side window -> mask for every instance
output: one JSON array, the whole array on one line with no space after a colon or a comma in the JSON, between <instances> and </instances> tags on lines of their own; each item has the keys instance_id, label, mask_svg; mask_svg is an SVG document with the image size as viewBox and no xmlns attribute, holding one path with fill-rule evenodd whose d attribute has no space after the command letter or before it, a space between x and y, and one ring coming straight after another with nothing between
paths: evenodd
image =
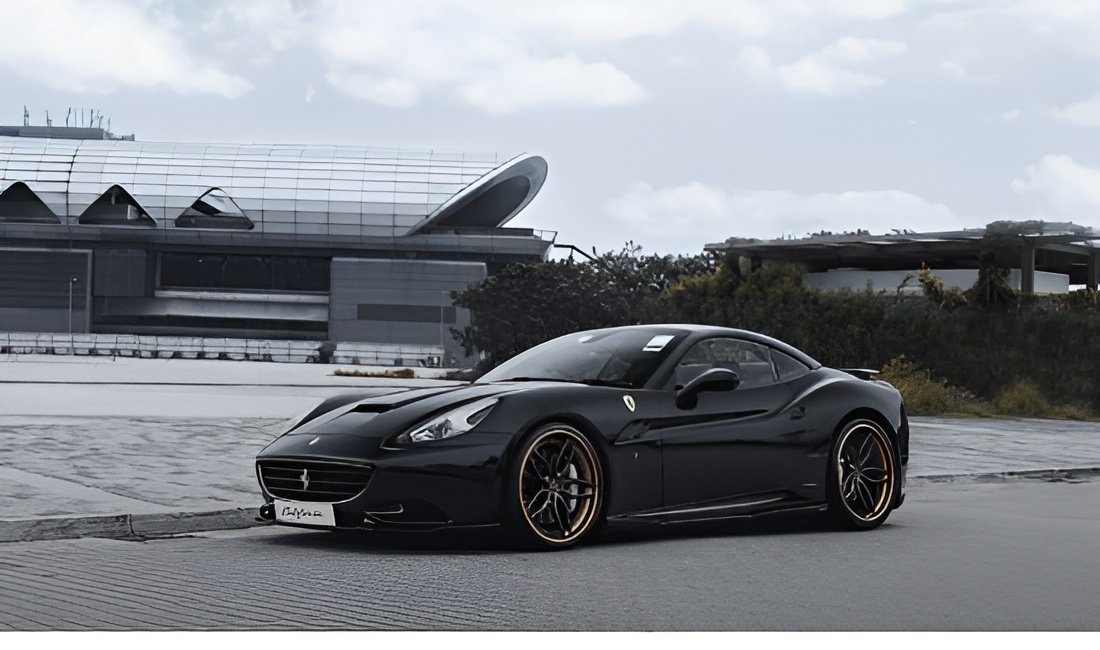
<instances>
[{"instance_id":1,"label":"side window","mask_svg":"<svg viewBox=\"0 0 1100 650\"><path fill-rule=\"evenodd\" d=\"M786 354L774 349L771 352L771 357L776 369L779 381L783 382L791 380L809 373L811 371L805 365Z\"/></svg>"},{"instance_id":2,"label":"side window","mask_svg":"<svg viewBox=\"0 0 1100 650\"><path fill-rule=\"evenodd\" d=\"M681 386L708 369L717 367L730 369L738 373L741 379L741 386L750 388L775 383L776 376L769 352L769 348L758 344L738 339L726 338L714 338L698 342L685 355L676 370L676 385Z\"/></svg>"}]
</instances>

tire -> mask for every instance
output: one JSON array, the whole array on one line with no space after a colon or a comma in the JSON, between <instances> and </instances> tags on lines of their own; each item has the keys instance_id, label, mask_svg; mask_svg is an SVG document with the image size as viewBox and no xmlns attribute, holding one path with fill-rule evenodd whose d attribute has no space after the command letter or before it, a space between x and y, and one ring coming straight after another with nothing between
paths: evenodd
<instances>
[{"instance_id":1,"label":"tire","mask_svg":"<svg viewBox=\"0 0 1100 650\"><path fill-rule=\"evenodd\" d=\"M880 526L890 514L895 496L897 468L893 442L880 424L868 419L855 419L844 424L837 435L830 454L827 481L828 512L834 524L844 529L867 530Z\"/></svg>"},{"instance_id":2,"label":"tire","mask_svg":"<svg viewBox=\"0 0 1100 650\"><path fill-rule=\"evenodd\" d=\"M539 427L523 438L508 472L503 508L508 541L521 548L544 550L571 548L589 538L602 522L605 509L605 478L599 454L588 438L574 427L559 422Z\"/></svg>"}]
</instances>

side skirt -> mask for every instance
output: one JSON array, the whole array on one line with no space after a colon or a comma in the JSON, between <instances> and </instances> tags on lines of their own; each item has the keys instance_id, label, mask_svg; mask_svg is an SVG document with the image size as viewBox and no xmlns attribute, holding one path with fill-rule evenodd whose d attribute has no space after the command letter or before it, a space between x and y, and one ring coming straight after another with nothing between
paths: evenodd
<instances>
[{"instance_id":1,"label":"side skirt","mask_svg":"<svg viewBox=\"0 0 1100 650\"><path fill-rule=\"evenodd\" d=\"M733 504L692 508L682 508L643 513L634 513L609 517L607 523L631 523L676 524L745 519L774 514L816 511L823 512L828 506L823 503L782 503L780 498ZM746 513L744 508L756 508ZM772 507L766 506L773 503Z\"/></svg>"}]
</instances>

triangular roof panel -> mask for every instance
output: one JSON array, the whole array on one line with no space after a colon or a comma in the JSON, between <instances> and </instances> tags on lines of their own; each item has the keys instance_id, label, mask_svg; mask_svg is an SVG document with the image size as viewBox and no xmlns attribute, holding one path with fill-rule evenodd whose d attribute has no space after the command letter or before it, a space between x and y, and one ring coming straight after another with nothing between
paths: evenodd
<instances>
[{"instance_id":1,"label":"triangular roof panel","mask_svg":"<svg viewBox=\"0 0 1100 650\"><path fill-rule=\"evenodd\" d=\"M156 227L156 222L131 194L119 185L112 185L108 190L89 206L80 216L78 222L87 225L110 225L144 227Z\"/></svg>"},{"instance_id":2,"label":"triangular roof panel","mask_svg":"<svg viewBox=\"0 0 1100 650\"><path fill-rule=\"evenodd\" d=\"M215 187L210 189L199 197L175 219L175 226L182 228L210 228L221 229L250 230L254 229L254 223L224 190Z\"/></svg>"},{"instance_id":3,"label":"triangular roof panel","mask_svg":"<svg viewBox=\"0 0 1100 650\"><path fill-rule=\"evenodd\" d=\"M61 224L60 218L22 181L4 181L5 186L0 193L0 222Z\"/></svg>"}]
</instances>

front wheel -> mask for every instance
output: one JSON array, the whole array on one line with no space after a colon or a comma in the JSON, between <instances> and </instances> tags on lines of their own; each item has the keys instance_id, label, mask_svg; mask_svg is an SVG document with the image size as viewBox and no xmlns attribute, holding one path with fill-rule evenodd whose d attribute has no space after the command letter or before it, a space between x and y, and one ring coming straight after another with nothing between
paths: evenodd
<instances>
[{"instance_id":1,"label":"front wheel","mask_svg":"<svg viewBox=\"0 0 1100 650\"><path fill-rule=\"evenodd\" d=\"M870 529L881 525L890 514L895 487L895 463L892 442L881 426L873 421L861 419L845 424L838 436L831 455L828 475L828 493L829 511L835 523L845 528Z\"/></svg>"},{"instance_id":2,"label":"front wheel","mask_svg":"<svg viewBox=\"0 0 1100 650\"><path fill-rule=\"evenodd\" d=\"M578 544L591 534L601 520L604 507L604 478L598 454L589 440L575 428L564 424L551 424L539 428L528 435L520 446L509 479L509 488L505 497L508 532L513 541L523 547L543 549L567 548Z\"/></svg>"}]
</instances>

